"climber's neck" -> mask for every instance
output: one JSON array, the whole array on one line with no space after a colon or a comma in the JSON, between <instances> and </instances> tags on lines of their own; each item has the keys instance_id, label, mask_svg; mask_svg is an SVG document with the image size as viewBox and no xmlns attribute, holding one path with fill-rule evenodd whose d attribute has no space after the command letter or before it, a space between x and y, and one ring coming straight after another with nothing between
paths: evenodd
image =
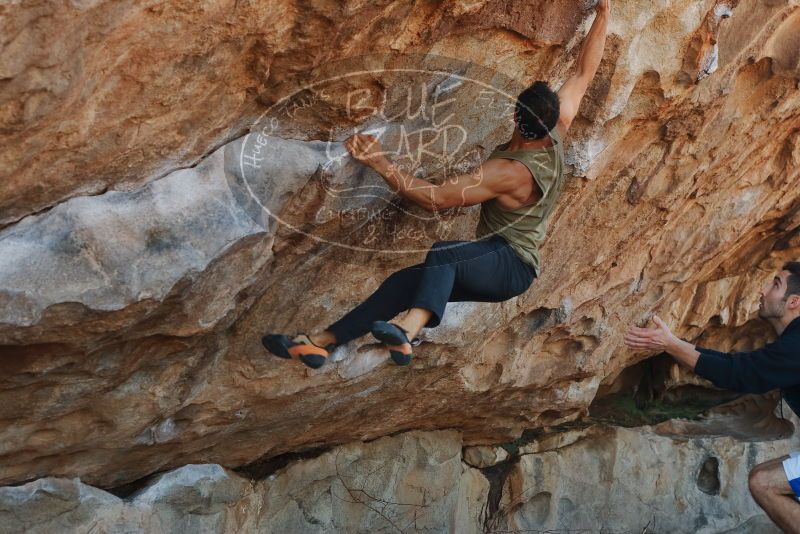
<instances>
[{"instance_id":1,"label":"climber's neck","mask_svg":"<svg viewBox=\"0 0 800 534\"><path fill-rule=\"evenodd\" d=\"M511 140L502 146L506 146L505 150L510 151L524 149L531 149L548 147L554 144L550 136L537 140L528 140L524 138L518 128L515 127Z\"/></svg>"}]
</instances>

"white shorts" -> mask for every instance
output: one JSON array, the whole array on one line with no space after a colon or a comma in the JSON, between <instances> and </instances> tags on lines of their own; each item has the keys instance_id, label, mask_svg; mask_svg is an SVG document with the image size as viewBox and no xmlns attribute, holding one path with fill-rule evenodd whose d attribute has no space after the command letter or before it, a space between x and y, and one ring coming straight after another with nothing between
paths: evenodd
<instances>
[{"instance_id":1,"label":"white shorts","mask_svg":"<svg viewBox=\"0 0 800 534\"><path fill-rule=\"evenodd\" d=\"M783 461L783 467L789 484L794 492L797 499L800 500L800 452L790 452L790 458Z\"/></svg>"}]
</instances>

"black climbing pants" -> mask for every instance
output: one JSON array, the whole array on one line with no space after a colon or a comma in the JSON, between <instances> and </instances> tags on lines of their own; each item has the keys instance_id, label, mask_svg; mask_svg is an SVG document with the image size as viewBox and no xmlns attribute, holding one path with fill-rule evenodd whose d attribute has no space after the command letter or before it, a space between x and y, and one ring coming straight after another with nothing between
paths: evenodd
<instances>
[{"instance_id":1,"label":"black climbing pants","mask_svg":"<svg viewBox=\"0 0 800 534\"><path fill-rule=\"evenodd\" d=\"M428 252L424 262L404 268L391 274L367 299L327 328L336 336L336 344L343 344L370 332L372 322L378 320L388 321L402 311L412 308L422 308L430 310L432 314L425 327L431 328L440 325L447 302L500 302L521 294L530 287L535 277L535 269L520 258L504 238L495 235L488 238L472 241L439 241L434 243Z\"/></svg>"}]
</instances>

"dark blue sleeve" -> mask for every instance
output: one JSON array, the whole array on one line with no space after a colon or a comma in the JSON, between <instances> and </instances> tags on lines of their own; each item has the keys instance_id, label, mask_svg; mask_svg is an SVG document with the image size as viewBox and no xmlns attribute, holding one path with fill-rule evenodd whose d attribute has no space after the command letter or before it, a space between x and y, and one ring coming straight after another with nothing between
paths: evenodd
<instances>
[{"instance_id":1,"label":"dark blue sleeve","mask_svg":"<svg viewBox=\"0 0 800 534\"><path fill-rule=\"evenodd\" d=\"M727 353L708 348L704 348L697 346L696 348L699 352L714 355L721 357L726 357L726 358L731 356L731 353Z\"/></svg>"},{"instance_id":2,"label":"dark blue sleeve","mask_svg":"<svg viewBox=\"0 0 800 534\"><path fill-rule=\"evenodd\" d=\"M696 374L709 380L718 387L744 393L764 393L775 389L800 385L800 340L797 335L778 339L762 348L748 352L726 353L700 347L696 347L700 355L694 370Z\"/></svg>"}]
</instances>

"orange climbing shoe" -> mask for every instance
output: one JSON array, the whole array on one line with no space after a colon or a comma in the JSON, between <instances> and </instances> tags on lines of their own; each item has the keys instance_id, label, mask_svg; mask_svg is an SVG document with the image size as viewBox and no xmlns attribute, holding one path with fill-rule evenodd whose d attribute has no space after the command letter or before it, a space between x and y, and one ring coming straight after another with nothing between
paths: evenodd
<instances>
[{"instance_id":1,"label":"orange climbing shoe","mask_svg":"<svg viewBox=\"0 0 800 534\"><path fill-rule=\"evenodd\" d=\"M412 341L407 338L408 331L396 324L384 321L373 321L371 331L374 337L386 345L390 352L392 360L398 365L408 365L412 359L413 355L411 347L419 345L421 341L416 336Z\"/></svg>"},{"instance_id":2,"label":"orange climbing shoe","mask_svg":"<svg viewBox=\"0 0 800 534\"><path fill-rule=\"evenodd\" d=\"M291 338L289 336L272 334L262 337L262 345L271 353L279 357L289 359L298 359L303 363L308 366L315 369L320 367L325 363L336 346L335 344L330 344L325 347L319 346L313 343L305 333L300 333Z\"/></svg>"}]
</instances>

